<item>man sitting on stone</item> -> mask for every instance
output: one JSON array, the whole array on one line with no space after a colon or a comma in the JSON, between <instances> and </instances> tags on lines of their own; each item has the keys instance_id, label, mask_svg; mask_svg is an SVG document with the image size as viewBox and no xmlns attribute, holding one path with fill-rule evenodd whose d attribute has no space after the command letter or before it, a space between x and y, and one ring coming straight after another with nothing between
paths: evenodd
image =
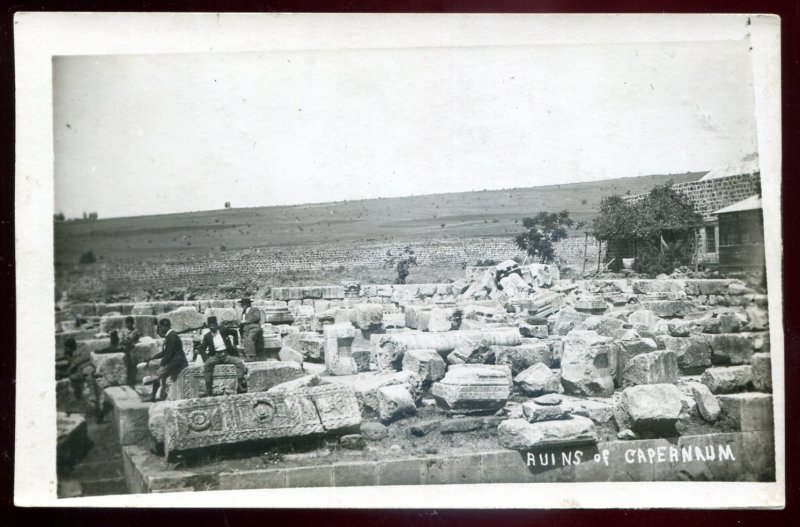
<instances>
[{"instance_id":1,"label":"man sitting on stone","mask_svg":"<svg viewBox=\"0 0 800 527\"><path fill-rule=\"evenodd\" d=\"M201 343L197 350L203 358L204 364L204 375L206 388L205 393L200 397L208 397L213 395L213 369L218 364L232 364L236 367L238 380L238 393L246 392L246 383L245 376L248 371L243 360L238 357L238 353L233 345L231 332L227 329L218 325L217 318L212 316L207 319L207 325L210 331L204 335Z\"/></svg>"},{"instance_id":2,"label":"man sitting on stone","mask_svg":"<svg viewBox=\"0 0 800 527\"><path fill-rule=\"evenodd\" d=\"M150 399L153 403L157 398L157 394L160 386L164 386L161 390L161 395L157 400L162 400L166 399L167 393L167 379L174 383L181 371L188 366L188 362L184 353L182 343L179 336L171 327L171 323L169 319L161 319L158 323L157 331L159 336L164 338L163 350L152 357L148 360L161 359L161 366L158 371L156 380L153 383L153 391Z\"/></svg>"},{"instance_id":3,"label":"man sitting on stone","mask_svg":"<svg viewBox=\"0 0 800 527\"><path fill-rule=\"evenodd\" d=\"M264 347L263 330L261 326L261 313L259 309L252 307L252 302L250 298L246 297L239 300L242 307L242 315L240 329L244 349L247 355L253 359L260 360L264 352Z\"/></svg>"},{"instance_id":4,"label":"man sitting on stone","mask_svg":"<svg viewBox=\"0 0 800 527\"><path fill-rule=\"evenodd\" d=\"M119 343L120 349L124 354L124 362L126 370L126 382L128 386L133 387L136 382L136 365L132 360L132 352L141 337L141 333L135 327L135 319L131 316L127 316L124 322L125 326L121 331L119 335Z\"/></svg>"}]
</instances>

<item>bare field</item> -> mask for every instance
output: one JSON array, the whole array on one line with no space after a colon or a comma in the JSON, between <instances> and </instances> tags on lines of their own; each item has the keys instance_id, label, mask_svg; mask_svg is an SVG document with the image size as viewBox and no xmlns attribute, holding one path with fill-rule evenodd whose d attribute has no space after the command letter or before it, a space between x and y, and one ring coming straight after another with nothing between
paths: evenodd
<instances>
[{"instance_id":1,"label":"bare field","mask_svg":"<svg viewBox=\"0 0 800 527\"><path fill-rule=\"evenodd\" d=\"M568 210L575 221L589 224L598 212L601 199L609 195L645 192L670 180L676 183L698 179L703 173L646 176L552 186L311 204L252 208L237 208L164 215L58 222L55 226L55 261L57 266L77 263L80 255L91 250L100 261L130 262L175 257L197 258L212 251L281 246L311 246L322 243L351 242L404 242L441 237L456 238L478 236L507 237L521 232L521 219L540 211ZM220 196L221 202L228 198Z\"/></svg>"}]
</instances>

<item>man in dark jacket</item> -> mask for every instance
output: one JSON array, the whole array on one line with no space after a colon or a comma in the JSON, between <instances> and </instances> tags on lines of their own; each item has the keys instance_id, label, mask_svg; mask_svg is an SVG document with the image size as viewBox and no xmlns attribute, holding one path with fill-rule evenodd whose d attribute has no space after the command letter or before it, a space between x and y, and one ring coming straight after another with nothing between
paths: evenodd
<instances>
[{"instance_id":1,"label":"man in dark jacket","mask_svg":"<svg viewBox=\"0 0 800 527\"><path fill-rule=\"evenodd\" d=\"M232 343L232 333L225 327L220 328L215 317L208 317L207 322L209 332L204 335L198 350L204 361L204 375L206 387L206 391L201 397L211 396L213 392L213 369L218 364L232 364L236 367L238 380L238 393L246 392L246 378L247 369L243 360L237 356L238 354Z\"/></svg>"},{"instance_id":2,"label":"man in dark jacket","mask_svg":"<svg viewBox=\"0 0 800 527\"><path fill-rule=\"evenodd\" d=\"M158 371L157 378L153 384L153 391L150 399L155 402L159 387L163 385L160 400L166 399L166 380L169 378L174 384L180 372L188 366L188 362L184 353L182 343L179 336L171 327L171 323L169 319L161 319L158 323L158 335L164 338L164 345L162 351L151 357L150 360L161 359L161 366Z\"/></svg>"}]
</instances>

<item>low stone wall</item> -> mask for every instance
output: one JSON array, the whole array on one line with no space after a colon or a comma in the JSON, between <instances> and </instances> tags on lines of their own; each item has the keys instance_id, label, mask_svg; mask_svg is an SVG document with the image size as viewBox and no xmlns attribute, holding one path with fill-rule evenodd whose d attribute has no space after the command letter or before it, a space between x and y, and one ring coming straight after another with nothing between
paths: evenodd
<instances>
[{"instance_id":1,"label":"low stone wall","mask_svg":"<svg viewBox=\"0 0 800 527\"><path fill-rule=\"evenodd\" d=\"M203 473L178 470L168 471L161 469L161 461L143 447L132 445L123 447L123 462L125 475L130 493L310 487L443 484L638 481L683 481L690 479L701 481L710 476L713 481L775 481L773 435L771 431L738 432L633 441L614 441L544 453L542 458L548 461L544 466L537 462L538 456L534 455L532 464L524 453L503 449L498 449L449 455L400 456L377 460L325 462L323 458L314 466L291 466L232 472L226 471ZM714 452L713 458L705 452Z\"/></svg>"},{"instance_id":2,"label":"low stone wall","mask_svg":"<svg viewBox=\"0 0 800 527\"><path fill-rule=\"evenodd\" d=\"M75 265L57 274L57 283L60 289L78 293L111 290L131 292L140 289L159 289L168 290L182 288L215 290L222 284L258 280L267 281L269 277L280 276L295 272L334 271L341 269L382 268L387 258L387 251L407 245L413 247L418 265L436 267L466 266L482 260L502 260L525 257L510 237L487 237L396 242L392 244L370 243L261 248L208 253L134 262L100 262L90 265ZM584 267L585 258L587 271L597 265L600 244L591 237L577 236L556 243L556 259L562 267L570 267L580 272Z\"/></svg>"}]
</instances>

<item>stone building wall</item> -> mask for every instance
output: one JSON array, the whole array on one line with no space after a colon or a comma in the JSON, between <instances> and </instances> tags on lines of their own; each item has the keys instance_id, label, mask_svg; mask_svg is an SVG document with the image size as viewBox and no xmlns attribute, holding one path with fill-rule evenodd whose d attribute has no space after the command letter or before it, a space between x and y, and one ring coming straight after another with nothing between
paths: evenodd
<instances>
[{"instance_id":1,"label":"stone building wall","mask_svg":"<svg viewBox=\"0 0 800 527\"><path fill-rule=\"evenodd\" d=\"M673 185L673 189L690 199L695 205L695 210L702 215L704 221L715 221L716 217L711 214L715 211L747 198L757 193L760 185L760 173L729 176L706 180L691 181ZM647 193L623 197L630 202L635 203L645 199Z\"/></svg>"}]
</instances>

